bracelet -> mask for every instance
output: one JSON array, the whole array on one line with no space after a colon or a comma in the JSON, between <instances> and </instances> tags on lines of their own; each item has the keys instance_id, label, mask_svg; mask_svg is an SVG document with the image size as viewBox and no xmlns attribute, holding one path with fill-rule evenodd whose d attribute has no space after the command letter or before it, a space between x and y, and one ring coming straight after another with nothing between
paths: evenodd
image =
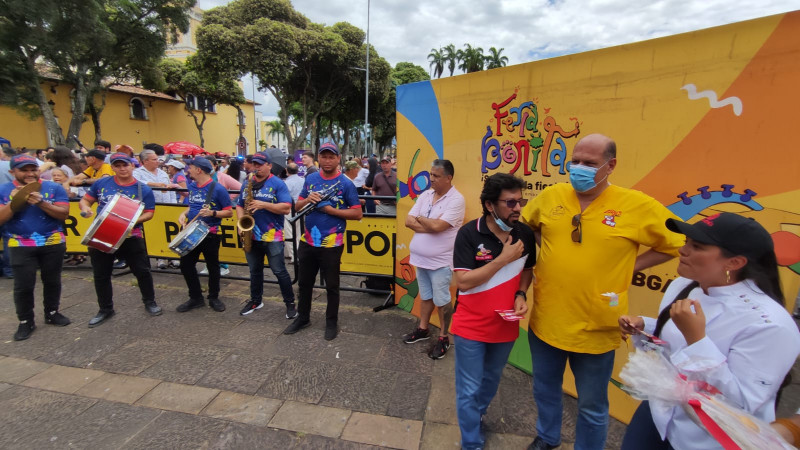
<instances>
[{"instance_id":1,"label":"bracelet","mask_svg":"<svg viewBox=\"0 0 800 450\"><path fill-rule=\"evenodd\" d=\"M793 436L793 442L789 442L794 445L800 443L800 427L788 418L780 418L773 423L779 424L785 427L790 431Z\"/></svg>"},{"instance_id":2,"label":"bracelet","mask_svg":"<svg viewBox=\"0 0 800 450\"><path fill-rule=\"evenodd\" d=\"M527 296L525 291L519 290L515 293L515 297L517 296L521 296L526 300L527 300Z\"/></svg>"}]
</instances>

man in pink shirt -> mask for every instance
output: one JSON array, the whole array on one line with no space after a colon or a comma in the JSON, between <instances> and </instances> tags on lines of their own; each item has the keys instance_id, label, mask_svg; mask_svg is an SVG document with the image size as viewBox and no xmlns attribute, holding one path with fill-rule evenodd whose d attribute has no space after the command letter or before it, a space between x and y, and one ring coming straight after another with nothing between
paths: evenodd
<instances>
[{"instance_id":1,"label":"man in pink shirt","mask_svg":"<svg viewBox=\"0 0 800 450\"><path fill-rule=\"evenodd\" d=\"M432 359L442 359L451 345L448 336L448 328L453 312L451 301L450 286L452 275L453 248L456 235L463 222L465 211L465 199L452 185L454 170L453 164L448 160L437 159L433 162L430 172L431 187L420 195L405 220L405 226L416 232L410 244L410 264L416 267L416 273L420 291L420 322L418 328L403 337L405 343L410 344L431 338L428 328L433 309L437 306L441 330L439 338L429 354Z\"/></svg>"}]
</instances>

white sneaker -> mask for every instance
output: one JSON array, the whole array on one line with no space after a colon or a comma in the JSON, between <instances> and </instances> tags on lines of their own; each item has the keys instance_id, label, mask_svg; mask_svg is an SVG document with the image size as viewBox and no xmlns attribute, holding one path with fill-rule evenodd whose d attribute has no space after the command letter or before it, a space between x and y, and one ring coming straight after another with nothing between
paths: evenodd
<instances>
[{"instance_id":1,"label":"white sneaker","mask_svg":"<svg viewBox=\"0 0 800 450\"><path fill-rule=\"evenodd\" d=\"M221 268L220 271L220 275L223 276L230 274L230 272L229 268Z\"/></svg>"},{"instance_id":2,"label":"white sneaker","mask_svg":"<svg viewBox=\"0 0 800 450\"><path fill-rule=\"evenodd\" d=\"M197 273L200 275L208 275L208 271L207 266L204 265L202 269Z\"/></svg>"}]
</instances>

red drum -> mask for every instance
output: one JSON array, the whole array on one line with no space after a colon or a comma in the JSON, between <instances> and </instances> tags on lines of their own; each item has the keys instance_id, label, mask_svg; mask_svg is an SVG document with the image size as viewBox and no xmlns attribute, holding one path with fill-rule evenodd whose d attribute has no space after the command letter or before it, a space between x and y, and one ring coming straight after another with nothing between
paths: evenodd
<instances>
[{"instance_id":1,"label":"red drum","mask_svg":"<svg viewBox=\"0 0 800 450\"><path fill-rule=\"evenodd\" d=\"M111 199L97 216L82 239L81 244L108 253L114 253L119 248L130 233L144 209L144 204L117 193Z\"/></svg>"}]
</instances>

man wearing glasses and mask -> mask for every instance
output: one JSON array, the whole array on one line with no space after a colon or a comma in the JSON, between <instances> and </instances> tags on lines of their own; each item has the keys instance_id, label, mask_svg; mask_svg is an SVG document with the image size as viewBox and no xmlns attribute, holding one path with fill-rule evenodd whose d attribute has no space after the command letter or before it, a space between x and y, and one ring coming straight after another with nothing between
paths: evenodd
<instances>
[{"instance_id":1,"label":"man wearing glasses and mask","mask_svg":"<svg viewBox=\"0 0 800 450\"><path fill-rule=\"evenodd\" d=\"M644 193L610 184L608 178L616 167L616 144L608 137L592 133L580 140L574 149L570 168L570 184L562 183L547 187L522 210L522 218L535 232L540 251L535 270L534 296L528 339L533 360L534 398L538 409L537 436L528 449L552 449L560 445L562 414L561 389L565 365L568 360L575 379L579 399L575 450L603 449L607 435L608 419L607 387L613 370L614 352L620 343L617 318L628 313L628 290L633 273L672 259L684 243L680 236L668 231L665 225L666 219L675 217L666 207ZM639 246L650 248L639 256Z\"/></svg>"}]
</instances>

